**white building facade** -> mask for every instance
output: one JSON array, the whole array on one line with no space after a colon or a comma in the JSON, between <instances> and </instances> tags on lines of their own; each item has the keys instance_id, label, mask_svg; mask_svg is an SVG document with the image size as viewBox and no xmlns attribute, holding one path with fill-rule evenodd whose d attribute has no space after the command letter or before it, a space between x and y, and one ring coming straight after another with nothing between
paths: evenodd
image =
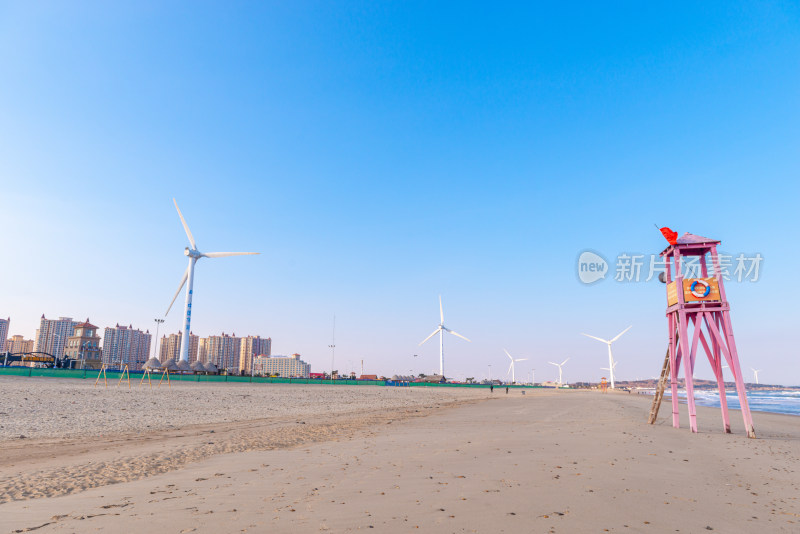
<instances>
[{"instance_id":1,"label":"white building facade","mask_svg":"<svg viewBox=\"0 0 800 534\"><path fill-rule=\"evenodd\" d=\"M288 377L309 378L311 365L301 360L299 354L294 354L290 356L258 356L254 358L254 373L261 375L276 375L282 377Z\"/></svg>"},{"instance_id":2,"label":"white building facade","mask_svg":"<svg viewBox=\"0 0 800 534\"><path fill-rule=\"evenodd\" d=\"M8 337L10 322L10 317L6 319L0 319L0 352L5 352L3 351L9 350L8 345Z\"/></svg>"},{"instance_id":3,"label":"white building facade","mask_svg":"<svg viewBox=\"0 0 800 534\"><path fill-rule=\"evenodd\" d=\"M102 354L102 360L105 365L114 368L119 368L127 364L130 369L139 369L148 360L151 343L151 334L129 327L120 326L117 324L115 328L106 327L104 331Z\"/></svg>"},{"instance_id":4,"label":"white building facade","mask_svg":"<svg viewBox=\"0 0 800 534\"><path fill-rule=\"evenodd\" d=\"M205 363L213 363L220 369L224 369L231 374L238 374L240 361L241 338L223 333L221 336L210 336L206 338L204 343Z\"/></svg>"},{"instance_id":5,"label":"white building facade","mask_svg":"<svg viewBox=\"0 0 800 534\"><path fill-rule=\"evenodd\" d=\"M162 336L158 353L158 357L162 364L169 359L174 359L177 363L180 358L180 349L183 335L179 332L166 336ZM198 347L199 337L190 332L190 338L188 361L190 364L198 359Z\"/></svg>"},{"instance_id":6,"label":"white building facade","mask_svg":"<svg viewBox=\"0 0 800 534\"><path fill-rule=\"evenodd\" d=\"M248 336L242 338L240 343L239 370L241 374L250 374L252 370L253 359L258 356L271 356L271 338L262 338L259 336Z\"/></svg>"},{"instance_id":7,"label":"white building facade","mask_svg":"<svg viewBox=\"0 0 800 534\"><path fill-rule=\"evenodd\" d=\"M74 332L74 328L77 322L68 317L61 317L55 320L48 320L42 315L39 328L36 332L36 336L34 350L37 352L43 352L51 355L59 359L63 357L68 338L72 336Z\"/></svg>"}]
</instances>

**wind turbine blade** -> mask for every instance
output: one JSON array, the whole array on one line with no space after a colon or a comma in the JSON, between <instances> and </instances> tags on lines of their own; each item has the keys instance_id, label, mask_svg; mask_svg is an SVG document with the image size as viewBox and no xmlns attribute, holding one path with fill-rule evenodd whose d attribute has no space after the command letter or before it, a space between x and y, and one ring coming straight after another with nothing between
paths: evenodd
<instances>
[{"instance_id":1,"label":"wind turbine blade","mask_svg":"<svg viewBox=\"0 0 800 534\"><path fill-rule=\"evenodd\" d=\"M258 252L212 252L208 253L203 253L203 256L210 258L216 258L233 256L250 255L254 255L261 254Z\"/></svg>"},{"instance_id":2,"label":"wind turbine blade","mask_svg":"<svg viewBox=\"0 0 800 534\"><path fill-rule=\"evenodd\" d=\"M423 345L426 342L439 332L441 329L442 328L438 328L420 343L419 342L419 346Z\"/></svg>"},{"instance_id":3,"label":"wind turbine blade","mask_svg":"<svg viewBox=\"0 0 800 534\"><path fill-rule=\"evenodd\" d=\"M600 338L583 333L581 335L597 340L604 343L608 343L608 341Z\"/></svg>"},{"instance_id":4,"label":"wind turbine blade","mask_svg":"<svg viewBox=\"0 0 800 534\"><path fill-rule=\"evenodd\" d=\"M192 234L176 202L175 198L172 198L177 211L190 243L192 248L196 250L196 244Z\"/></svg>"},{"instance_id":5,"label":"wind turbine blade","mask_svg":"<svg viewBox=\"0 0 800 534\"><path fill-rule=\"evenodd\" d=\"M509 367L507 373L507 375L511 373L513 366L513 360Z\"/></svg>"},{"instance_id":6,"label":"wind turbine blade","mask_svg":"<svg viewBox=\"0 0 800 534\"><path fill-rule=\"evenodd\" d=\"M189 271L189 266L184 273L179 286L165 314L165 318L169 312L177 297L185 284L188 277Z\"/></svg>"},{"instance_id":7,"label":"wind turbine blade","mask_svg":"<svg viewBox=\"0 0 800 534\"><path fill-rule=\"evenodd\" d=\"M610 343L612 343L618 339L625 333L632 328L632 325L631 325L611 340L610 339Z\"/></svg>"},{"instance_id":8,"label":"wind turbine blade","mask_svg":"<svg viewBox=\"0 0 800 534\"><path fill-rule=\"evenodd\" d=\"M441 295L439 295L440 313L440 324L443 324L443 309Z\"/></svg>"},{"instance_id":9,"label":"wind turbine blade","mask_svg":"<svg viewBox=\"0 0 800 534\"><path fill-rule=\"evenodd\" d=\"M567 361L571 358L568 358L561 363L562 366L567 363Z\"/></svg>"},{"instance_id":10,"label":"wind turbine blade","mask_svg":"<svg viewBox=\"0 0 800 534\"><path fill-rule=\"evenodd\" d=\"M514 361L517 362L522 361L526 361L529 359L527 358L523 358L519 359L515 359Z\"/></svg>"},{"instance_id":11,"label":"wind turbine blade","mask_svg":"<svg viewBox=\"0 0 800 534\"><path fill-rule=\"evenodd\" d=\"M548 363L558 367L559 365L559 364L552 362L548 362Z\"/></svg>"},{"instance_id":12,"label":"wind turbine blade","mask_svg":"<svg viewBox=\"0 0 800 534\"><path fill-rule=\"evenodd\" d=\"M469 342L471 342L470 340L462 335L461 335L456 332L451 330L447 330L447 332L452 334L465 340Z\"/></svg>"},{"instance_id":13,"label":"wind turbine blade","mask_svg":"<svg viewBox=\"0 0 800 534\"><path fill-rule=\"evenodd\" d=\"M511 360L513 360L513 359L509 352L505 349L503 349L504 351Z\"/></svg>"}]
</instances>

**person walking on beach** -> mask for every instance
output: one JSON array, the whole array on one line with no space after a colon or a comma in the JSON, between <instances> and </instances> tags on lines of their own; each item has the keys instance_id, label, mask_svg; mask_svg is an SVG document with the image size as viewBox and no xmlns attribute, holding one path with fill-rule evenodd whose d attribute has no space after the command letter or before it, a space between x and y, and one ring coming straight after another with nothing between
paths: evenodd
<instances>
[{"instance_id":1,"label":"person walking on beach","mask_svg":"<svg viewBox=\"0 0 800 534\"><path fill-rule=\"evenodd\" d=\"M506 394L510 393L509 392L509 388L510 387L506 386L505 391Z\"/></svg>"},{"instance_id":2,"label":"person walking on beach","mask_svg":"<svg viewBox=\"0 0 800 534\"><path fill-rule=\"evenodd\" d=\"M493 384L490 384L490 393L493 393Z\"/></svg>"}]
</instances>

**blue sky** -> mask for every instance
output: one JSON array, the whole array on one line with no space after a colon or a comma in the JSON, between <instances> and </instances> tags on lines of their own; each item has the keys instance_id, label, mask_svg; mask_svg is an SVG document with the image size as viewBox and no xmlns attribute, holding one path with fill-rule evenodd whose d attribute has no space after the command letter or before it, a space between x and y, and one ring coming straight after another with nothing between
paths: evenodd
<instances>
[{"instance_id":1,"label":"blue sky","mask_svg":"<svg viewBox=\"0 0 800 534\"><path fill-rule=\"evenodd\" d=\"M797 250L792 231L798 227L800 9L790 3L576 4L350 3L40 3L18 2L0 6L0 95L3 112L0 129L1 236L0 315L12 317L11 332L32 336L41 315L89 318L100 327L120 322L148 329L165 310L185 268L185 237L171 202L175 196L202 250L254 250L261 256L200 261L197 270L193 331L201 335L226 333L271 335L275 353L300 352L315 370L328 369L332 316L337 315L337 367L382 373L429 372L438 366L437 344L416 345L438 325L437 295L443 294L446 324L474 341L445 340L446 370L455 377L506 373L505 349L530 360L519 365L520 374L536 368L538 381L558 376L547 362L572 358L565 368L566 380L598 380L606 363L605 348L578 333L609 337L633 323L634 327L615 347L620 379L657 375L666 345L665 288L657 282L625 284L608 280L586 287L576 279L576 257L589 248L613 260L620 252L657 253L666 245L653 223L720 239L727 253L760 253L764 258L759 282L727 285L742 366L762 369L761 382L800 384L794 340ZM166 318L170 332L180 329L180 306ZM710 377L707 361L698 363L697 376Z\"/></svg>"}]
</instances>

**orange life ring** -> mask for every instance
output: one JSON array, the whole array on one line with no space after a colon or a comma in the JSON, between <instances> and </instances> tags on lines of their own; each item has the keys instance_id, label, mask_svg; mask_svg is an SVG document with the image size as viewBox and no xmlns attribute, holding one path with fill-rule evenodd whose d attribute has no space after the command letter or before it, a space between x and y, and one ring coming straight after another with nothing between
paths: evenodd
<instances>
[{"instance_id":1,"label":"orange life ring","mask_svg":"<svg viewBox=\"0 0 800 534\"><path fill-rule=\"evenodd\" d=\"M711 291L710 284L704 280L700 279L695 279L692 283L690 287L690 291L695 297L700 298L704 298L708 296ZM704 288L703 292L698 291L696 288L698 284L702 285Z\"/></svg>"}]
</instances>

